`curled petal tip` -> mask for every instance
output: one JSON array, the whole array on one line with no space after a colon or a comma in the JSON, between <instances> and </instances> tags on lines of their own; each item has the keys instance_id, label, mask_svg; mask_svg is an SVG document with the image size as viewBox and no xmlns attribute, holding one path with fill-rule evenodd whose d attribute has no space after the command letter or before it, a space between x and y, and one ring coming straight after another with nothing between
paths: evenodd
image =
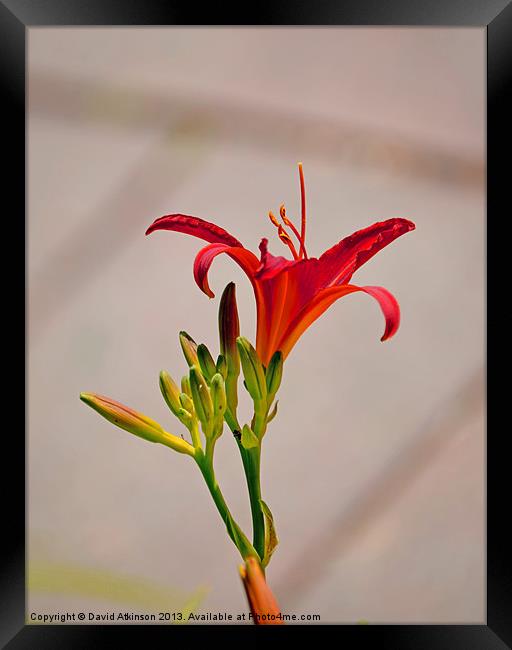
<instances>
[{"instance_id":1,"label":"curled petal tip","mask_svg":"<svg viewBox=\"0 0 512 650\"><path fill-rule=\"evenodd\" d=\"M166 230L179 232L191 235L212 243L222 243L229 246L242 247L242 244L234 237L224 229L216 225L201 218L177 213L166 215L156 219L149 227L146 231L146 235L156 230Z\"/></svg>"},{"instance_id":2,"label":"curled petal tip","mask_svg":"<svg viewBox=\"0 0 512 650\"><path fill-rule=\"evenodd\" d=\"M259 264L258 260L254 254L242 247L227 246L219 243L212 243L200 250L195 259L193 272L196 283L203 292L210 298L214 298L215 296L208 283L208 273L211 265L216 256L222 253L228 254L233 260L237 262L247 275L252 278L255 270Z\"/></svg>"}]
</instances>

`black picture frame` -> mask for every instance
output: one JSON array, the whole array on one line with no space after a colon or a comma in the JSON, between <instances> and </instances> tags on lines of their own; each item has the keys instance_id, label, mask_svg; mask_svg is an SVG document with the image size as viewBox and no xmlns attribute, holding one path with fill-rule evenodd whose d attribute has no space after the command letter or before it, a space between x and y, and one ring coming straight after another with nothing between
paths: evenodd
<instances>
[{"instance_id":1,"label":"black picture frame","mask_svg":"<svg viewBox=\"0 0 512 650\"><path fill-rule=\"evenodd\" d=\"M507 0L395 0L377 2L370 0L307 2L302 1L273 3L266 7L250 6L245 14L225 5L216 6L198 16L197 7L163 0L0 0L0 81L2 93L4 149L3 200L13 200L4 215L4 241L15 242L22 252L9 263L3 285L9 295L4 300L4 320L12 324L13 334L22 333L26 347L25 222L25 42L27 29L34 26L83 25L311 25L480 26L487 31L487 209L488 215L487 246L505 246L504 237L495 235L501 214L506 217L506 176L510 167L506 149L511 139L508 121L511 111L512 67L512 4ZM13 419L5 420L3 436L3 531L4 551L2 555L0 625L0 643L6 648L96 648L119 643L119 635L128 633L131 642L141 641L155 643L158 636L166 643L182 634L197 634L204 626L25 626L25 441L20 429L24 407L12 398L20 396L25 374L21 362L9 364L8 373L10 389L6 412ZM395 649L469 649L504 648L512 646L512 610L510 606L512 583L508 554L509 538L505 532L507 504L506 444L509 426L488 426L487 449L487 625L402 625L337 626L340 644L365 642ZM497 325L501 318L487 319L487 341L507 339L498 335ZM497 388L487 373L487 405L498 403ZM487 287L494 286L497 279L488 254ZM290 627L273 627L279 635L288 634ZM246 628L232 626L229 633ZM315 626L314 635L324 626Z\"/></svg>"}]
</instances>

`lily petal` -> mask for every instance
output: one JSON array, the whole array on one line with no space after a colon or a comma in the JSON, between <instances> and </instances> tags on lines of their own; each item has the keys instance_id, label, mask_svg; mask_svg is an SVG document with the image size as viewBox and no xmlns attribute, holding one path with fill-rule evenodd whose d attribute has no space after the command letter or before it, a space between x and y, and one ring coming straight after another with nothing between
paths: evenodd
<instances>
[{"instance_id":1,"label":"lily petal","mask_svg":"<svg viewBox=\"0 0 512 650\"><path fill-rule=\"evenodd\" d=\"M383 287L371 286L360 287L348 284L328 288L320 291L313 301L311 301L291 323L275 347L282 352L285 358L304 331L316 320L338 299L353 292L362 291L374 297L378 302L384 315L386 322L385 330L381 342L390 338L397 332L400 322L400 310L398 302L392 294Z\"/></svg>"},{"instance_id":2,"label":"lily petal","mask_svg":"<svg viewBox=\"0 0 512 650\"><path fill-rule=\"evenodd\" d=\"M234 237L221 227L197 217L180 214L169 214L161 217L155 220L147 230L145 234L148 235L157 230L164 230L175 231L195 236L211 243L221 243L229 246L242 247L242 244Z\"/></svg>"},{"instance_id":3,"label":"lily petal","mask_svg":"<svg viewBox=\"0 0 512 650\"><path fill-rule=\"evenodd\" d=\"M323 253L319 260L319 266L325 276L325 286L348 283L356 270L383 248L400 236L415 229L415 224L405 219L393 218L382 222L378 222L364 229L357 231Z\"/></svg>"},{"instance_id":4,"label":"lily petal","mask_svg":"<svg viewBox=\"0 0 512 650\"><path fill-rule=\"evenodd\" d=\"M253 276L260 263L257 257L251 251L239 246L230 246L219 243L213 243L200 250L195 259L194 264L194 277L200 289L211 298L215 296L211 290L208 283L208 272L211 265L216 256L222 253L226 253L235 261L239 264L254 285Z\"/></svg>"}]
</instances>

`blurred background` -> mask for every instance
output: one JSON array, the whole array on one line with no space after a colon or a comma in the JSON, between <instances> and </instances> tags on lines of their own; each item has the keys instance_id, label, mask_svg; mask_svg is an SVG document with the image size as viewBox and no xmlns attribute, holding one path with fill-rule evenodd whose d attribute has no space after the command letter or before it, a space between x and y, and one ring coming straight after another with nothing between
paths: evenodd
<instances>
[{"instance_id":1,"label":"blurred background","mask_svg":"<svg viewBox=\"0 0 512 650\"><path fill-rule=\"evenodd\" d=\"M211 302L193 284L192 263L203 242L177 233L143 234L155 217L180 211L217 222L255 251L262 235L269 237L273 254L285 254L266 215L285 201L289 216L297 217L301 206L296 162L304 163L308 203L308 252L316 256L353 231L394 215L414 220L418 230L395 241L356 273L355 283L385 285L401 302L402 326L395 338L382 345L383 318L375 301L361 293L340 300L306 332L286 362L278 416L265 438L262 473L264 498L273 512L280 541L267 575L284 613L320 614L322 622L453 623L484 622L484 95L485 33L483 29L293 28L215 28L29 29L28 246L29 255L28 612L84 611L247 611L237 571L238 559L193 461L114 428L78 400L80 390L109 395L153 417L175 432L181 432L159 395L158 374L163 367L178 379L186 371L176 335L182 328L217 352L216 320L219 296L228 280L236 281L243 334L254 340L254 306L251 285L230 259L217 258L209 280L217 298ZM236 444L226 432L217 445L217 475L233 512L249 531L248 501Z\"/></svg>"}]
</instances>

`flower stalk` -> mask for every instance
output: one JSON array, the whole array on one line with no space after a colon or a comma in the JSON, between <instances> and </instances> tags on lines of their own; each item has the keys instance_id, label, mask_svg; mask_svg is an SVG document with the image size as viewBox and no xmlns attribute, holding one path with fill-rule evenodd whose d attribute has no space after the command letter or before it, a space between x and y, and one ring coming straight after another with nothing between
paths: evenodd
<instances>
[{"instance_id":1,"label":"flower stalk","mask_svg":"<svg viewBox=\"0 0 512 650\"><path fill-rule=\"evenodd\" d=\"M265 580L265 570L278 543L273 514L262 499L261 476L262 443L269 424L277 414L277 395L282 382L284 361L301 336L336 300L360 290L377 300L385 319L385 329L381 340L390 339L398 329L400 321L399 304L390 292L379 286L358 286L351 284L353 274L379 251L399 237L415 228L411 221L395 217L376 223L341 240L317 258L309 255L306 249L306 197L303 167L299 162L299 177L301 201L300 226L296 226L281 203L278 219L271 210L268 215L280 241L289 251L292 259L270 254L266 237L260 240L259 257L223 228L199 218L182 214L169 214L156 219L145 234L163 230L181 232L204 240L208 243L197 254L194 264L194 278L200 289L211 298L215 297L208 282L208 273L215 258L224 252L239 265L250 280L256 303L256 331L255 346L241 334L235 286L232 281L224 288L218 311L219 354L215 357L203 342L198 345L186 331L179 332L179 341L188 368L179 386L167 371L161 370L159 377L160 391L172 415L186 431L185 436L172 434L155 420L116 401L93 393L81 393L80 399L113 424L147 441L160 444L194 459L229 535L244 561L240 573L255 623L262 623L262 616L277 617L279 607ZM252 522L252 543L233 517L216 478L214 464L216 445L223 432L225 422L231 431L239 449L247 485ZM253 406L250 422L240 422L238 410L240 373Z\"/></svg>"}]
</instances>

